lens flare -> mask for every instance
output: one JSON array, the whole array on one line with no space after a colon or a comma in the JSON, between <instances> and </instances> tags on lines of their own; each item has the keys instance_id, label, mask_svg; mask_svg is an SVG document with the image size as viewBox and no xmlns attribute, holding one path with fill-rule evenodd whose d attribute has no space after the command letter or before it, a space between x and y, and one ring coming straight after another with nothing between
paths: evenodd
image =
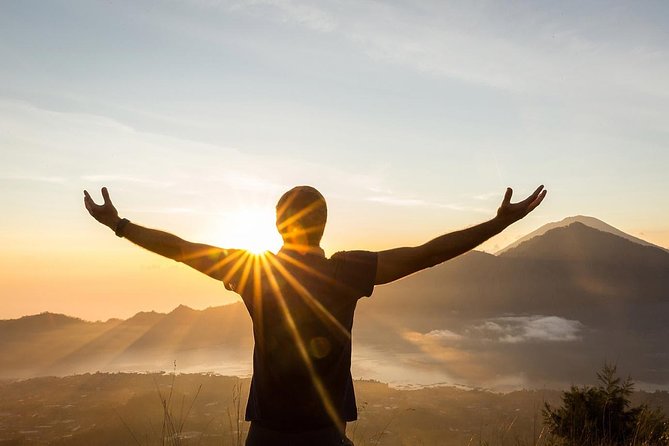
<instances>
[{"instance_id":1,"label":"lens flare","mask_svg":"<svg viewBox=\"0 0 669 446\"><path fill-rule=\"evenodd\" d=\"M282 240L276 228L275 223L276 216L272 208L248 206L226 214L217 230L216 243L220 246L228 248L244 249L254 254L259 254L269 251L276 253L282 245Z\"/></svg>"}]
</instances>

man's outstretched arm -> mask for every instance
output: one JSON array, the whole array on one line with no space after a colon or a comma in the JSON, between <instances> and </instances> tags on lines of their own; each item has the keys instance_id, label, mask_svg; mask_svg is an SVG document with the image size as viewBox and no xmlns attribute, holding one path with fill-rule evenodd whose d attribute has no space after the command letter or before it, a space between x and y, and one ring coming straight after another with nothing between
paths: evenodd
<instances>
[{"instance_id":1,"label":"man's outstretched arm","mask_svg":"<svg viewBox=\"0 0 669 446\"><path fill-rule=\"evenodd\" d=\"M495 235L499 234L508 226L524 217L541 203L547 192L541 185L526 199L517 203L511 203L512 189L508 188L495 217L487 222L462 230L443 235L417 247L404 247L379 252L376 278L375 282L377 285L391 282L426 268L434 266L469 251Z\"/></svg>"},{"instance_id":2,"label":"man's outstretched arm","mask_svg":"<svg viewBox=\"0 0 669 446\"><path fill-rule=\"evenodd\" d=\"M102 188L103 204L99 205L95 203L87 191L84 191L84 203L87 210L97 221L115 231L119 228L119 224L122 224L122 236L135 244L160 255L186 264L216 279L221 279L221 271L218 267L222 256L226 251L220 248L207 245L189 242L167 232L148 228L129 222L123 222L112 203L107 188Z\"/></svg>"}]
</instances>

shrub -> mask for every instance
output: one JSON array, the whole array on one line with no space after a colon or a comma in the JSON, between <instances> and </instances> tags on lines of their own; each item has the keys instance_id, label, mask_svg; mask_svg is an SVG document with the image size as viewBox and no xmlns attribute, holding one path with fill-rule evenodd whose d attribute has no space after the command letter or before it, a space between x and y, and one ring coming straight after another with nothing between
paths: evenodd
<instances>
[{"instance_id":1,"label":"shrub","mask_svg":"<svg viewBox=\"0 0 669 446\"><path fill-rule=\"evenodd\" d=\"M605 364L602 370L596 374L600 385L580 388L573 386L562 395L562 406L555 408L546 403L543 412L545 422L552 434L558 438L558 444L578 446L669 445L669 421L660 409L651 409L646 404L631 408L629 398L635 385L629 377L623 381L616 375L616 366Z\"/></svg>"}]
</instances>

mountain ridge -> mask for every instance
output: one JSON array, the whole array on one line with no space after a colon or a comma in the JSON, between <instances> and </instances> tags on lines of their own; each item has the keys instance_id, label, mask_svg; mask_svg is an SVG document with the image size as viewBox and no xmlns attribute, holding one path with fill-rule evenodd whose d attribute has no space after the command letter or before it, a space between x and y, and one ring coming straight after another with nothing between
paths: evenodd
<instances>
[{"instance_id":1,"label":"mountain ridge","mask_svg":"<svg viewBox=\"0 0 669 446\"><path fill-rule=\"evenodd\" d=\"M584 261L583 257L579 258L577 254L585 257L590 260L596 259L601 262L610 262L615 261L616 253L625 252L625 256L617 261L631 263L643 256L649 257L644 261L649 261L651 257L658 262L666 262L665 266L669 267L669 252L661 248L651 244L642 245L626 237L622 237L615 234L597 229L580 222L573 222L566 226L562 226L551 229L540 236L531 238L518 245L503 252L498 256L507 257L517 257L521 256L548 259L561 255L572 261Z\"/></svg>"},{"instance_id":2,"label":"mountain ridge","mask_svg":"<svg viewBox=\"0 0 669 446\"><path fill-rule=\"evenodd\" d=\"M499 255L535 237L540 236L553 229L568 226L574 223L580 223L595 229L615 235L641 245L650 246L669 252L669 249L652 243L624 232L605 222L594 217L583 215L577 215L575 216L567 217L559 221L548 223L531 232L496 252L495 255Z\"/></svg>"}]
</instances>

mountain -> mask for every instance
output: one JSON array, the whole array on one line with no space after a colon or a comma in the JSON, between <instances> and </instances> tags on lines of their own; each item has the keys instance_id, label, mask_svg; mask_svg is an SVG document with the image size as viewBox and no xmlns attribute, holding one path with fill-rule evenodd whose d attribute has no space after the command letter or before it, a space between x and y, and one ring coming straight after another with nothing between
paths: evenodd
<instances>
[{"instance_id":1,"label":"mountain","mask_svg":"<svg viewBox=\"0 0 669 446\"><path fill-rule=\"evenodd\" d=\"M178 358L180 370L215 362L215 358L249 359L252 345L250 320L242 303L199 310L195 310L182 305L167 314L152 312L141 312L126 320L113 320L106 322L88 322L62 315L46 314L0 322L0 378L32 376L61 375L91 371L137 371L166 369Z\"/></svg>"},{"instance_id":2,"label":"mountain","mask_svg":"<svg viewBox=\"0 0 669 446\"><path fill-rule=\"evenodd\" d=\"M600 231L609 233L628 240L641 245L655 247L669 252L669 250L628 234L596 218L588 216L579 215L568 217L560 221L549 223L528 234L506 247L496 253L498 255L516 247L524 242L541 235L553 229L569 226L574 223L580 223L584 225Z\"/></svg>"},{"instance_id":3,"label":"mountain","mask_svg":"<svg viewBox=\"0 0 669 446\"><path fill-rule=\"evenodd\" d=\"M47 374L45 367L49 364L70 353L81 345L95 339L99 334L120 324L120 320L114 319L104 322L89 322L59 314L47 313L23 317L15 320L6 320L0 321L0 377L19 376L31 376Z\"/></svg>"},{"instance_id":4,"label":"mountain","mask_svg":"<svg viewBox=\"0 0 669 446\"><path fill-rule=\"evenodd\" d=\"M656 310L655 306L669 304L669 253L657 248L639 245L623 238L591 228L579 223L554 229L498 256L474 251L444 264L404 279L390 286L377 287L370 301L360 305L360 314L389 321L400 317L404 325L412 329L424 332L441 329L439 325L447 321L451 325L457 327L472 319L487 319L503 314L531 314L549 315L581 321L592 326L640 329L664 326L663 317L668 313Z\"/></svg>"},{"instance_id":5,"label":"mountain","mask_svg":"<svg viewBox=\"0 0 669 446\"><path fill-rule=\"evenodd\" d=\"M669 385L669 356L666 352L666 341L669 337L666 321L669 316L669 253L661 249L632 242L627 239L575 223L566 227L555 228L497 256L474 251L441 265L408 277L389 286L378 287L371 298L360 302L356 316L356 334L361 341L378 351L415 355L418 350L427 355L426 362L462 380L476 376L479 382L495 382L497 375L521 382L582 382L587 379L588 370L595 370L606 361L614 362L643 382Z\"/></svg>"},{"instance_id":6,"label":"mountain","mask_svg":"<svg viewBox=\"0 0 669 446\"><path fill-rule=\"evenodd\" d=\"M0 320L0 329L4 334L3 338L15 337L19 337L69 326L77 325L85 322L83 320L60 314L46 312L35 315L25 316L15 320Z\"/></svg>"},{"instance_id":7,"label":"mountain","mask_svg":"<svg viewBox=\"0 0 669 446\"><path fill-rule=\"evenodd\" d=\"M618 236L608 232L598 230L579 222L575 222L569 225L550 230L540 237L535 237L501 253L499 257L533 259L539 261L551 260L566 263L578 264L582 263L616 265L634 269L652 269L669 267L669 252L653 245L643 245L629 239Z\"/></svg>"},{"instance_id":8,"label":"mountain","mask_svg":"<svg viewBox=\"0 0 669 446\"><path fill-rule=\"evenodd\" d=\"M389 381L444 382L499 388L533 387L587 382L605 361L616 362L620 371L649 386L669 386L669 356L665 345L669 335L669 252L650 246L578 222L555 227L497 255L475 251L388 285L376 287L372 296L359 300L353 331L353 376ZM224 370L228 373L247 373L252 349L252 331L246 307L241 303L199 310L181 305L168 314L144 312L127 319L93 323L61 315L43 314L0 323L0 378L56 374L61 375L89 371L136 371L169 369L176 359L179 371ZM244 372L234 365L244 363Z\"/></svg>"}]
</instances>

